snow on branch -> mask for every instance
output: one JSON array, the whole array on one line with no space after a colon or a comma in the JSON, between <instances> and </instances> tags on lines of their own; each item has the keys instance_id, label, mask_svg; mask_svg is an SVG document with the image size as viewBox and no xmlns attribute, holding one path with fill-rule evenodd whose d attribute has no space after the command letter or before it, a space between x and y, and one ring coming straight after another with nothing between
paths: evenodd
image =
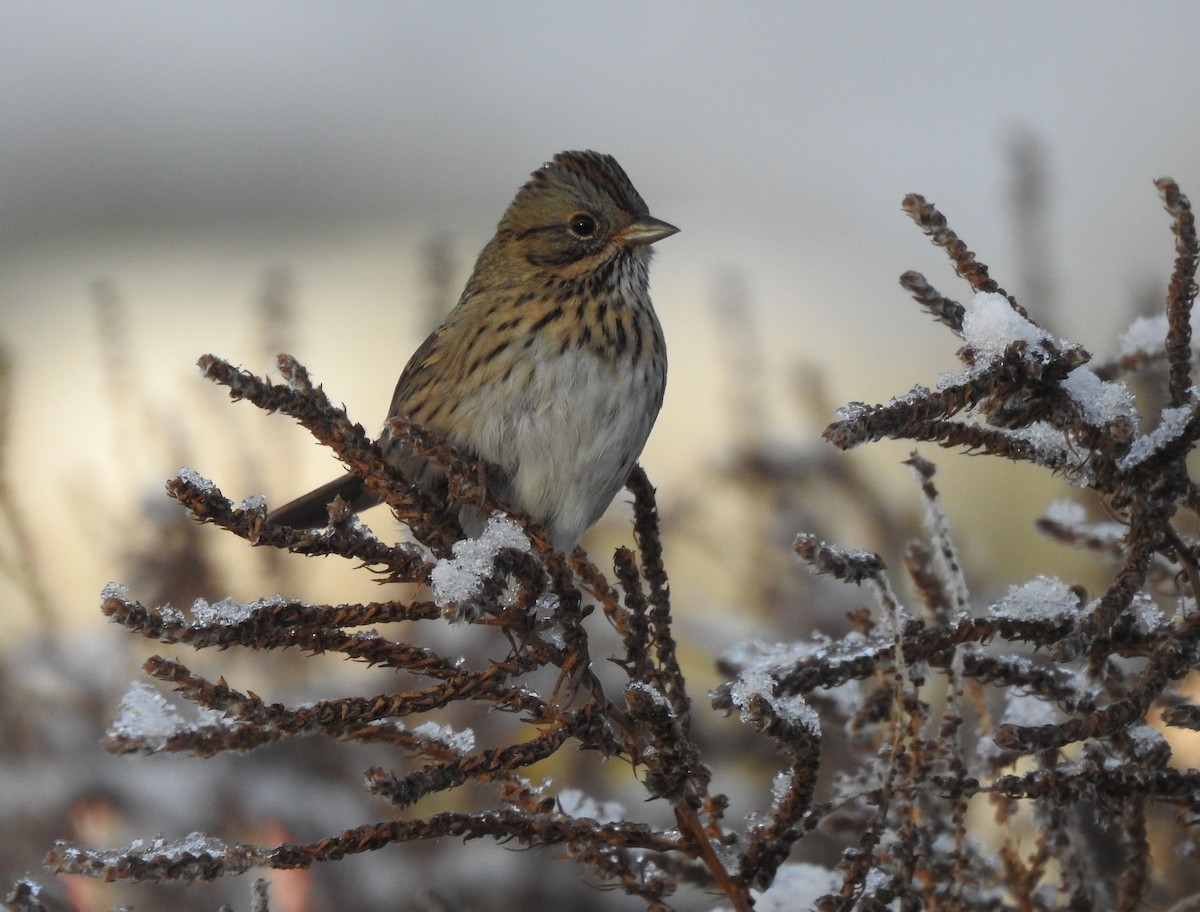
<instances>
[{"instance_id":1,"label":"snow on branch","mask_svg":"<svg viewBox=\"0 0 1200 912\"><path fill-rule=\"evenodd\" d=\"M909 459L925 509L924 530L886 557L800 533L793 551L833 592L852 592L847 631L730 646L716 664L722 678L702 710L683 673L654 489L640 466L630 475L636 547L617 548L609 573L583 553L557 554L540 527L488 495L488 470L411 422L393 421L390 431L445 474L445 498L414 488L295 360L281 355L279 385L206 355L203 374L259 408L291 415L336 455L408 530L404 541L382 541L336 501L323 530L273 526L261 497L232 502L215 483L185 468L166 487L196 521L221 527L259 548L344 558L389 583L415 584L406 598L315 605L282 596L195 602L190 610L142 605L117 583L104 588L101 608L111 620L143 638L205 650L288 651L294 662L329 652L369 667L380 682L365 694L274 702L176 659L152 656L143 667L154 682L131 686L104 741L112 753L213 755L306 738L384 747L393 762L365 770L366 789L387 817L307 842L259 846L198 833L98 850L60 842L46 861L55 872L140 881L210 879L259 867L294 869L417 840L483 838L545 848L654 910L665 910L688 887L720 895L730 908L1038 910L1162 906L1155 889L1200 889L1149 851L1152 843L1195 854L1200 772L1175 761L1166 731L1200 729L1200 711L1182 683L1200 667L1200 543L1192 536L1200 495L1186 464L1200 434L1189 330L1199 248L1189 202L1171 180L1156 183L1173 221L1177 257L1163 316L1137 322L1107 360L1050 333L997 282L933 204L913 194L902 205L971 288L961 304L912 271L900 283L953 337L962 370L928 379L882 404L849 403L823 436L842 450L885 438L923 441L1048 468L1075 486L1075 497L1050 503L1038 527L1048 538L1096 556L1109 575L1097 592L1053 574L1009 582L988 596L971 585L928 458L915 451ZM531 768L553 759L566 767L585 755L606 759L642 791L643 808L528 779ZM448 621L487 639L483 658L458 655L433 632ZM761 786L761 808L733 808L710 764L734 756L739 801ZM1147 421L1126 378L1132 374L1164 386L1160 414ZM466 505L489 517L483 534L465 542L456 515ZM776 767L764 776L740 761L762 742ZM9 900L15 909L38 909L37 890L24 881ZM508 729L454 723L472 707L477 718L514 720ZM733 717L725 728L695 724L708 708ZM819 606L777 604L781 617ZM888 511L858 504L861 514L886 518ZM265 889L256 893L254 910L267 910Z\"/></svg>"}]
</instances>

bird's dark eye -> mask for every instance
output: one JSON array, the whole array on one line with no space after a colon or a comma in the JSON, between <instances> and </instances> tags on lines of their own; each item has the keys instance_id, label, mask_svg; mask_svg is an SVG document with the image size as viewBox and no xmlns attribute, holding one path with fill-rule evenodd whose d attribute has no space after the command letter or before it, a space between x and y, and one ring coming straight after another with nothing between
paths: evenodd
<instances>
[{"instance_id":1,"label":"bird's dark eye","mask_svg":"<svg viewBox=\"0 0 1200 912\"><path fill-rule=\"evenodd\" d=\"M588 239L594 236L597 228L595 219L590 215L585 213L581 213L573 216L569 221L568 226L571 233L582 239Z\"/></svg>"}]
</instances>

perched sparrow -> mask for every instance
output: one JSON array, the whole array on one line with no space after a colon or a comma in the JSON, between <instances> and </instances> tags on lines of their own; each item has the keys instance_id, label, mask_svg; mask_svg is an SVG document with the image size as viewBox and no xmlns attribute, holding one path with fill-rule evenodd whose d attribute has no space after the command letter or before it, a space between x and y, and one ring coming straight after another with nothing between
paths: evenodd
<instances>
[{"instance_id":1,"label":"perched sparrow","mask_svg":"<svg viewBox=\"0 0 1200 912\"><path fill-rule=\"evenodd\" d=\"M597 521L626 480L647 439L663 401L667 366L665 342L648 293L649 246L679 230L653 217L621 167L612 156L584 151L561 153L535 173L518 192L479 258L456 307L410 358L395 389L388 417L403 416L437 433L462 450L497 467L494 494L545 525L556 548L567 551ZM288 526L317 527L328 521L326 507L338 494L360 511L376 503L356 476L347 475L271 512L268 520ZM385 428L380 443L387 458L417 483L432 489L438 479ZM465 511L462 518L468 533L480 527L480 518Z\"/></svg>"}]
</instances>

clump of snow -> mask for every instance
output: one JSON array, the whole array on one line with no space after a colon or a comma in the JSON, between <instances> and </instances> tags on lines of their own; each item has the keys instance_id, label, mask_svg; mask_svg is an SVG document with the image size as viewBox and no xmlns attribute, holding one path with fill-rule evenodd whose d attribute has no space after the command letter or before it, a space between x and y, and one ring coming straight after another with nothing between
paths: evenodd
<instances>
[{"instance_id":1,"label":"clump of snow","mask_svg":"<svg viewBox=\"0 0 1200 912\"><path fill-rule=\"evenodd\" d=\"M529 552L530 542L523 529L515 522L498 511L490 517L481 535L477 538L460 541L453 546L453 558L439 560L431 572L430 579L435 603L444 608L450 604L468 600L479 594L485 580L491 576L497 556L504 548Z\"/></svg>"},{"instance_id":2,"label":"clump of snow","mask_svg":"<svg viewBox=\"0 0 1200 912\"><path fill-rule=\"evenodd\" d=\"M440 724L432 721L428 721L412 729L413 733L421 737L438 741L455 751L465 754L473 750L475 746L475 736L473 730L469 728L456 730L449 726Z\"/></svg>"},{"instance_id":3,"label":"clump of snow","mask_svg":"<svg viewBox=\"0 0 1200 912\"><path fill-rule=\"evenodd\" d=\"M791 725L803 728L814 738L820 737L821 728L819 715L815 711L802 696L797 695L784 698L776 698L773 702L773 706L777 714Z\"/></svg>"},{"instance_id":4,"label":"clump of snow","mask_svg":"<svg viewBox=\"0 0 1200 912\"><path fill-rule=\"evenodd\" d=\"M561 791L558 797L558 803L564 815L576 818L589 818L601 823L622 821L626 814L626 808L618 801L598 801L578 789L569 788Z\"/></svg>"},{"instance_id":5,"label":"clump of snow","mask_svg":"<svg viewBox=\"0 0 1200 912\"><path fill-rule=\"evenodd\" d=\"M1064 498L1050 503L1045 510L1045 518L1055 524L1079 534L1107 543L1116 543L1124 539L1128 528L1115 521L1089 522L1086 508L1076 501Z\"/></svg>"},{"instance_id":6,"label":"clump of snow","mask_svg":"<svg viewBox=\"0 0 1200 912\"><path fill-rule=\"evenodd\" d=\"M111 581L102 588L101 597L104 601L111 598L122 600L126 600L128 596L128 586L114 581Z\"/></svg>"},{"instance_id":7,"label":"clump of snow","mask_svg":"<svg viewBox=\"0 0 1200 912\"><path fill-rule=\"evenodd\" d=\"M1077 528L1085 524L1088 520L1087 509L1079 502L1066 498L1050 502L1045 511L1045 518L1058 525L1068 528Z\"/></svg>"},{"instance_id":8,"label":"clump of snow","mask_svg":"<svg viewBox=\"0 0 1200 912\"><path fill-rule=\"evenodd\" d=\"M160 749L165 746L167 739L186 729L187 725L177 709L156 689L146 682L134 681L118 705L118 716L111 724L107 733L109 737L126 737L146 742L153 749Z\"/></svg>"},{"instance_id":9,"label":"clump of snow","mask_svg":"<svg viewBox=\"0 0 1200 912\"><path fill-rule=\"evenodd\" d=\"M1031 694L1009 690L1003 722L1007 724L1029 727L1058 724L1058 715L1056 707L1050 702Z\"/></svg>"},{"instance_id":10,"label":"clump of snow","mask_svg":"<svg viewBox=\"0 0 1200 912\"><path fill-rule=\"evenodd\" d=\"M853 401L835 410L835 415L839 420L846 421L856 421L865 415L871 412L872 407L866 403L858 401Z\"/></svg>"},{"instance_id":11,"label":"clump of snow","mask_svg":"<svg viewBox=\"0 0 1200 912\"><path fill-rule=\"evenodd\" d=\"M1159 730L1148 724L1142 724L1129 727L1125 732L1125 736L1131 741L1136 756L1143 757L1154 752L1169 751L1169 746L1164 736Z\"/></svg>"},{"instance_id":12,"label":"clump of snow","mask_svg":"<svg viewBox=\"0 0 1200 912\"><path fill-rule=\"evenodd\" d=\"M774 679L770 673L764 669L751 667L744 670L732 684L729 691L731 702L742 710L741 717L743 722L751 720L750 706L756 697L760 697L769 703L773 700Z\"/></svg>"},{"instance_id":13,"label":"clump of snow","mask_svg":"<svg viewBox=\"0 0 1200 912\"><path fill-rule=\"evenodd\" d=\"M964 313L962 330L965 343L975 352L975 365L977 369L985 368L1000 358L1013 341L1023 341L1028 344L1027 356L1044 358L1048 357L1040 344L1053 341L1050 335L1014 310L1007 298L999 293L979 292Z\"/></svg>"},{"instance_id":14,"label":"clump of snow","mask_svg":"<svg viewBox=\"0 0 1200 912\"><path fill-rule=\"evenodd\" d=\"M202 492L210 492L215 489L214 483L209 479L200 474L194 470L187 467L180 467L177 473L178 478L186 484Z\"/></svg>"},{"instance_id":15,"label":"clump of snow","mask_svg":"<svg viewBox=\"0 0 1200 912\"><path fill-rule=\"evenodd\" d=\"M758 697L769 706L780 719L792 726L803 728L814 737L819 737L821 732L819 716L802 696L779 697L774 694L775 680L768 671L760 667L753 667L743 671L730 688L730 698L733 704L740 708L742 722L750 722L753 718L752 702Z\"/></svg>"},{"instance_id":16,"label":"clump of snow","mask_svg":"<svg viewBox=\"0 0 1200 912\"><path fill-rule=\"evenodd\" d=\"M1168 320L1165 312L1152 316L1138 317L1120 337L1118 347L1119 356L1129 356L1145 353L1161 352L1164 348L1168 330Z\"/></svg>"},{"instance_id":17,"label":"clump of snow","mask_svg":"<svg viewBox=\"0 0 1200 912\"><path fill-rule=\"evenodd\" d=\"M793 910L813 908L821 896L840 891L842 884L841 873L817 865L803 862L789 862L780 866L770 888L764 892L754 891L756 912L793 912Z\"/></svg>"},{"instance_id":18,"label":"clump of snow","mask_svg":"<svg viewBox=\"0 0 1200 912\"><path fill-rule=\"evenodd\" d=\"M1068 619L1078 611L1079 600L1067 584L1057 577L1039 576L1032 580L1009 588L1008 592L992 607L991 613L998 618L1016 621L1056 621Z\"/></svg>"},{"instance_id":19,"label":"clump of snow","mask_svg":"<svg viewBox=\"0 0 1200 912\"><path fill-rule=\"evenodd\" d=\"M1138 415L1135 408L1133 392L1122 382L1111 382L1102 380L1091 370L1082 366L1074 369L1061 382L1061 388L1080 406L1086 421L1093 425L1100 426L1118 421L1127 423L1135 433L1138 426Z\"/></svg>"},{"instance_id":20,"label":"clump of snow","mask_svg":"<svg viewBox=\"0 0 1200 912\"><path fill-rule=\"evenodd\" d=\"M565 632L558 615L560 601L557 595L551 594L544 594L537 599L534 606L534 613L539 622L538 630L542 638L553 647L562 650L566 648L567 644Z\"/></svg>"},{"instance_id":21,"label":"clump of snow","mask_svg":"<svg viewBox=\"0 0 1200 912\"><path fill-rule=\"evenodd\" d=\"M194 718L191 722L153 686L145 682L134 681L119 703L117 717L110 725L106 733L109 738L128 738L141 742L150 751L158 751L164 748L171 737L208 726L219 724L224 717L220 711L198 706L192 714Z\"/></svg>"},{"instance_id":22,"label":"clump of snow","mask_svg":"<svg viewBox=\"0 0 1200 912\"><path fill-rule=\"evenodd\" d=\"M1194 405L1186 405L1172 408L1164 408L1161 413L1159 423L1153 432L1137 439L1127 454L1117 461L1118 468L1124 471L1130 470L1146 460L1172 442L1181 437L1194 412Z\"/></svg>"},{"instance_id":23,"label":"clump of snow","mask_svg":"<svg viewBox=\"0 0 1200 912\"><path fill-rule=\"evenodd\" d=\"M1026 343L1026 357L1045 361L1050 357L1045 347L1053 341L1050 335L1014 310L1007 298L997 293L977 293L963 317L963 337L975 355L974 371L978 371L994 364L1012 343L1018 341ZM1137 416L1131 391L1124 383L1103 381L1093 371L1079 366L1062 381L1062 388L1080 405L1086 419L1093 424L1101 425L1120 420L1133 423L1136 429ZM963 382L970 375L953 374L942 376L939 381L939 389Z\"/></svg>"}]
</instances>

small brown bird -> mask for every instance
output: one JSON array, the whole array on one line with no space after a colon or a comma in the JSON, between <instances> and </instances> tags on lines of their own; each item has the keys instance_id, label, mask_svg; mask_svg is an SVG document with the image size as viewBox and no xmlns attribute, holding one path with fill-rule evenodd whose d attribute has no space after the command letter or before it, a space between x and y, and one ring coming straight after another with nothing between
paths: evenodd
<instances>
[{"instance_id":1,"label":"small brown bird","mask_svg":"<svg viewBox=\"0 0 1200 912\"><path fill-rule=\"evenodd\" d=\"M546 526L555 547L568 552L611 503L641 452L663 402L667 365L664 337L648 293L649 246L679 230L653 216L617 161L607 154L563 151L535 173L516 195L481 254L456 306L410 358L396 386L388 415L408 418L499 469L495 494ZM327 505L339 494L359 511L376 504L356 476L347 475L273 511L267 519L286 526L317 527L328 522ZM385 427L380 443L387 458L416 482L431 490L438 480ZM483 527L477 511L464 511L462 521L469 534Z\"/></svg>"}]
</instances>

